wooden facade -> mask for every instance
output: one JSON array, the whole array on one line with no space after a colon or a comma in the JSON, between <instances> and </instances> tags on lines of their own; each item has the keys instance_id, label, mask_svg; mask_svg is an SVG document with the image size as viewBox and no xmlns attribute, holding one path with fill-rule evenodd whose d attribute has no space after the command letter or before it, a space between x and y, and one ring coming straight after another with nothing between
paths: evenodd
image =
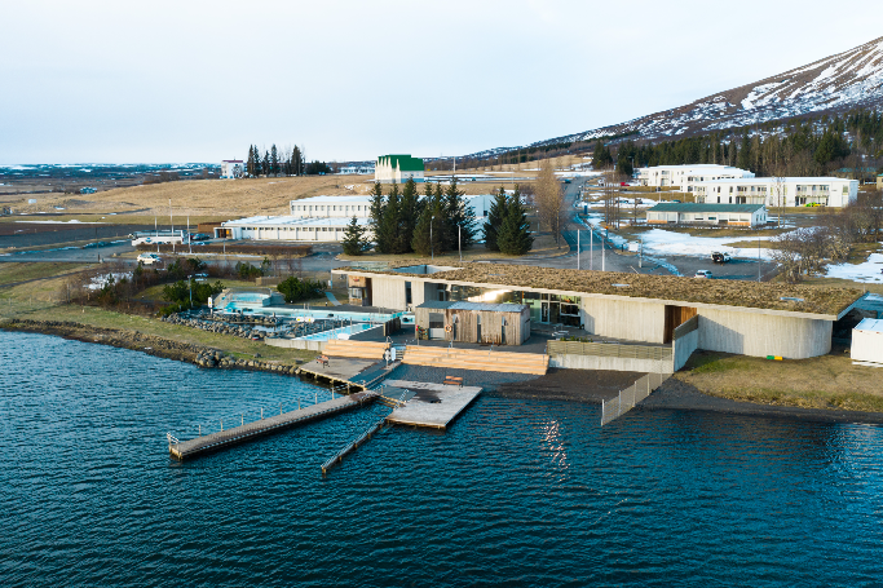
<instances>
[{"instance_id":1,"label":"wooden facade","mask_svg":"<svg viewBox=\"0 0 883 588\"><path fill-rule=\"evenodd\" d=\"M414 311L416 325L428 338L459 342L501 345L522 345L530 336L531 328L529 307L525 305L511 304L488 304L464 302L434 302L430 301L416 307Z\"/></svg>"}]
</instances>

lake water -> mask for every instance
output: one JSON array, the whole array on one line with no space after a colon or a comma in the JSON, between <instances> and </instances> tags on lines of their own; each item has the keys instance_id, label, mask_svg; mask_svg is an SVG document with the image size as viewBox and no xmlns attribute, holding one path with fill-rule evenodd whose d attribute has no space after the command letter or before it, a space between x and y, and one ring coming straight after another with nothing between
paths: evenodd
<instances>
[{"instance_id":1,"label":"lake water","mask_svg":"<svg viewBox=\"0 0 883 588\"><path fill-rule=\"evenodd\" d=\"M260 415L329 393L291 378L251 372L211 371L130 351L36 335L0 332L0 448L4 466L0 471L0 575L4 586L282 586L463 586L882 585L883 576L883 429L871 426L828 424L675 411L635 411L601 430L599 407L574 403L516 400L489 394L480 398L445 434L394 428L367 443L323 480L319 465L390 410L381 406L355 411L181 464L169 459L165 434L171 432L184 440L224 423L225 428Z\"/></svg>"}]
</instances>

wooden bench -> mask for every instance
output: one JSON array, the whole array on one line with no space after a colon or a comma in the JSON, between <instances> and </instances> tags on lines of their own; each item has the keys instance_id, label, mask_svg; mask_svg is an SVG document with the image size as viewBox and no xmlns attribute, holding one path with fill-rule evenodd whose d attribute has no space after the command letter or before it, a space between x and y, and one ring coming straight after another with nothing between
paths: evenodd
<instances>
[{"instance_id":1,"label":"wooden bench","mask_svg":"<svg viewBox=\"0 0 883 588\"><path fill-rule=\"evenodd\" d=\"M455 385L461 387L463 386L463 377L447 376L446 377L443 383L446 385Z\"/></svg>"},{"instance_id":2,"label":"wooden bench","mask_svg":"<svg viewBox=\"0 0 883 588\"><path fill-rule=\"evenodd\" d=\"M322 365L323 367L327 367L329 364L329 359L327 356L321 355L316 358L316 361Z\"/></svg>"}]
</instances>

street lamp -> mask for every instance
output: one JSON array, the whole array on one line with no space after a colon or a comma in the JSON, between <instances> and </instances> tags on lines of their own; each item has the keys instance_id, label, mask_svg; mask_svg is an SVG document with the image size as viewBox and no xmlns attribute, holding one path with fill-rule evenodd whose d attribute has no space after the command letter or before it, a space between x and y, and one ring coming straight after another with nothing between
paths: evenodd
<instances>
[{"instance_id":1,"label":"street lamp","mask_svg":"<svg viewBox=\"0 0 883 588\"><path fill-rule=\"evenodd\" d=\"M433 233L434 215L431 215L430 230L431 255L431 260L434 261L434 246Z\"/></svg>"}]
</instances>

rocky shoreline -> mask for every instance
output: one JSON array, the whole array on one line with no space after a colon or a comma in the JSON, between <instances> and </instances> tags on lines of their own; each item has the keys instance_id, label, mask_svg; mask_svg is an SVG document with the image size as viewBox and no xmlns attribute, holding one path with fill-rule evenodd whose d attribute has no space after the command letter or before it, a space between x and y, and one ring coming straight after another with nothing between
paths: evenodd
<instances>
[{"instance_id":1,"label":"rocky shoreline","mask_svg":"<svg viewBox=\"0 0 883 588\"><path fill-rule=\"evenodd\" d=\"M265 362L257 358L253 359L234 358L217 349L186 343L129 330L97 327L62 321L45 321L25 319L12 319L0 325L0 329L12 331L28 332L53 335L68 339L101 344L138 351L158 357L191 363L203 368L252 370L287 375L295 375L298 368L294 366Z\"/></svg>"}]
</instances>

